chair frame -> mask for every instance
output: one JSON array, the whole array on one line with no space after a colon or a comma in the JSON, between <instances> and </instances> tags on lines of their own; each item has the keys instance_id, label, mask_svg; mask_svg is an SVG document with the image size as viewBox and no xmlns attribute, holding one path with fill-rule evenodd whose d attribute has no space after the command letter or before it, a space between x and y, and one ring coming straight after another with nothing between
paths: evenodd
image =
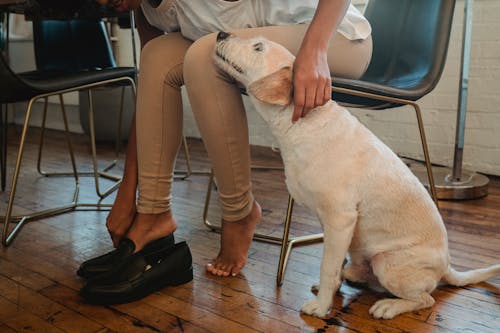
<instances>
[{"instance_id":1,"label":"chair frame","mask_svg":"<svg viewBox=\"0 0 500 333\"><path fill-rule=\"evenodd\" d=\"M136 96L136 87L135 82L131 77L125 76L116 78L56 91L40 94L30 98L27 108L18 151L6 213L3 219L4 223L1 240L2 245L6 247L10 245L24 225L30 221L77 210L78 208L93 209L100 210L104 208L110 208L112 204L104 204L100 202L92 203L82 203L78 201L79 193L79 175L76 166L73 149L71 143L65 107L61 95L65 93L84 90L88 90L90 124L93 155L95 156L96 152L95 145L95 135L93 125L93 117L94 113L93 108L92 97L90 89L119 82L128 82L132 88L134 100ZM70 203L56 207L43 210L24 215L12 215L19 174L21 166L25 143L33 104L36 100L56 95L59 95L65 130L73 170L72 174L75 181L74 192ZM97 162L94 157L94 176L98 178ZM9 231L9 227L11 223L17 223L13 229Z\"/></svg>"},{"instance_id":2,"label":"chair frame","mask_svg":"<svg viewBox=\"0 0 500 333\"><path fill-rule=\"evenodd\" d=\"M125 87L122 87L120 106L118 117L117 132L115 150L115 159L107 166L100 170L98 169L97 162L97 154L95 133L93 109L89 108L89 125L93 166L93 172L79 172L78 175L82 177L90 176L94 176L94 181L96 193L101 199L105 198L116 190L121 184L122 177L111 174L106 172L116 166L119 157L124 103ZM46 121L48 102L48 97L45 97L40 136L37 163L37 170L40 175L47 177L70 176L74 174L71 172L47 172L42 169L42 158L44 139L46 126ZM101 190L99 178L102 177L113 181L115 182L104 190ZM90 102L92 99L91 90L89 88L88 93ZM62 94L59 94L61 103L64 103ZM70 154L74 154L71 148L70 149Z\"/></svg>"},{"instance_id":3,"label":"chair frame","mask_svg":"<svg viewBox=\"0 0 500 333\"><path fill-rule=\"evenodd\" d=\"M179 180L184 180L191 176L192 175L210 175L212 171L208 170L193 170L191 162L191 156L189 150L187 139L185 135L183 135L181 144L182 144L184 156L185 156L186 170L174 170L174 179Z\"/></svg>"},{"instance_id":4,"label":"chair frame","mask_svg":"<svg viewBox=\"0 0 500 333\"><path fill-rule=\"evenodd\" d=\"M99 170L97 166L97 158L95 138L94 115L89 113L89 129L90 133L93 167L93 172L79 172L80 177L94 176L95 191L98 196L103 199L115 191L121 183L122 177L111 174L106 172L116 166L119 157L124 106L125 86L121 86L121 91L120 106L118 114L117 130L116 135L115 158L110 164ZM37 170L39 174L46 177L63 176L71 176L73 172L47 172L42 169L42 158L46 120L47 115L48 97L45 97L44 111L43 112L37 162ZM114 181L114 183L102 191L100 185L99 176ZM34 27L34 32L41 36L45 36L43 25L42 20L36 23L37 28ZM106 53L106 60L101 59L104 63L108 62L108 65L116 66L114 55L110 53ZM43 38L35 36L35 48L43 48ZM105 28L106 32L103 36L104 43L110 48L109 34L109 30ZM40 57L41 67L45 69L45 62L48 57L46 55ZM92 97L90 88L88 91L89 97L89 101ZM135 61L135 53L134 56L134 69L137 68ZM60 100L63 104L63 96L60 94ZM37 57L37 66L39 61ZM101 23L104 28L105 24ZM132 13L130 16L133 17Z\"/></svg>"},{"instance_id":5,"label":"chair frame","mask_svg":"<svg viewBox=\"0 0 500 333\"><path fill-rule=\"evenodd\" d=\"M421 110L417 102L412 100L391 97L365 92L339 87L332 86L332 91L347 94L383 101L400 104L401 106L408 105L413 107L415 111L418 125L422 148L424 155L424 160L426 167L427 174L429 182L429 188L432 198L438 209L439 209L439 205L432 169L432 165L430 159L429 151L427 143Z\"/></svg>"}]
</instances>

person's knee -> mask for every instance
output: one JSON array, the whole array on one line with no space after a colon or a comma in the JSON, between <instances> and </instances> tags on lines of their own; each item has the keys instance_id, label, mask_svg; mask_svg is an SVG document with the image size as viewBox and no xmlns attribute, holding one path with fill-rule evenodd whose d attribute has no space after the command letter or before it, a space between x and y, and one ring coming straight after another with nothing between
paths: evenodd
<instances>
[{"instance_id":1,"label":"person's knee","mask_svg":"<svg viewBox=\"0 0 500 333\"><path fill-rule=\"evenodd\" d=\"M158 62L163 54L162 50L163 48L163 40L159 37L151 40L147 42L141 50L140 67L146 66L150 64Z\"/></svg>"},{"instance_id":2,"label":"person's knee","mask_svg":"<svg viewBox=\"0 0 500 333\"><path fill-rule=\"evenodd\" d=\"M214 51L216 36L215 32L202 37L194 42L188 49L184 59L184 75L186 80L190 79L189 78L203 73L207 65L209 66L213 65L213 60L212 56Z\"/></svg>"},{"instance_id":3,"label":"person's knee","mask_svg":"<svg viewBox=\"0 0 500 333\"><path fill-rule=\"evenodd\" d=\"M145 44L141 52L140 69L147 68L153 68L160 70L163 68L173 67L183 62L186 51L190 44L191 43L179 35L172 33L173 34L162 35L151 40Z\"/></svg>"}]
</instances>

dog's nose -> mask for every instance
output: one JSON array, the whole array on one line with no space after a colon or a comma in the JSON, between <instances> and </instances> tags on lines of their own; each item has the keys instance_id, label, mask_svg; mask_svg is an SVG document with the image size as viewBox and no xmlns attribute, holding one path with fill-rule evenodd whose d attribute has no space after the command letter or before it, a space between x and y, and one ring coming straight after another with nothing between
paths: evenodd
<instances>
[{"instance_id":1,"label":"dog's nose","mask_svg":"<svg viewBox=\"0 0 500 333\"><path fill-rule=\"evenodd\" d=\"M220 31L217 35L217 41L221 41L227 39L230 35L229 33L222 31Z\"/></svg>"}]
</instances>

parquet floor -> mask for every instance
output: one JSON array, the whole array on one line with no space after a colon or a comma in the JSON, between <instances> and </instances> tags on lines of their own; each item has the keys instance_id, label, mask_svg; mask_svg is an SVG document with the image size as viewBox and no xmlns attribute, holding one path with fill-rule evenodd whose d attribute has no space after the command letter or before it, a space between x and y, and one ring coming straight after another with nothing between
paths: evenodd
<instances>
[{"instance_id":1,"label":"parquet floor","mask_svg":"<svg viewBox=\"0 0 500 333\"><path fill-rule=\"evenodd\" d=\"M36 221L26 225L11 247L0 249L0 332L69 332L73 333L136 332L319 332L453 332L500 333L500 277L487 282L462 288L441 286L432 294L438 300L433 308L403 315L393 320L373 320L368 313L369 306L381 295L372 291L344 284L335 297L333 310L325 320L299 314L301 304L311 297L310 286L318 280L321 244L299 247L293 250L282 287L278 288L275 283L279 246L253 241L247 266L237 278L219 278L207 275L203 265L217 254L219 235L206 229L201 220L207 182L207 176L195 175L186 180L174 182L173 210L180 224L175 239L188 241L194 258L194 281L178 287L168 287L139 301L130 304L106 307L86 305L77 294L83 283L74 273L83 260L111 250L104 224L107 211L78 211ZM442 202L442 211L449 234L452 263L458 269L475 268L500 262L500 180L493 177L489 196L479 200L456 202ZM36 135L31 135L27 148L16 204L16 212L36 210L71 201L72 179L40 177L35 171ZM282 173L278 171L255 171L253 176L256 195L264 210L264 217L258 232L281 235L287 199ZM47 168L61 169L69 164L62 133L50 130L47 142ZM319 225L309 212L299 206L295 209L292 235L301 235L320 232ZM74 135L80 168L90 170L90 149L85 136ZM257 164L280 165L278 155L265 148L255 148L252 153ZM201 141L188 140L196 168L209 168ZM91 178L83 178L80 202L95 202L96 198ZM9 180L13 168L19 129L11 128L9 139ZM112 146L100 144L100 159L109 161L112 157ZM210 206L210 221L218 222L218 206L214 198ZM0 203L4 215L8 191L0 194ZM113 196L104 202L112 203Z\"/></svg>"}]
</instances>

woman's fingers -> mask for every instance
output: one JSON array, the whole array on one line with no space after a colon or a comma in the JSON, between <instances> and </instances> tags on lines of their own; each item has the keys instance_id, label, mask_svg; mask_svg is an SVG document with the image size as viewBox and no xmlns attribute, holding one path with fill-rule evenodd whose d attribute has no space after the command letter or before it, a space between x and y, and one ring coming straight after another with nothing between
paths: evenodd
<instances>
[{"instance_id":1,"label":"woman's fingers","mask_svg":"<svg viewBox=\"0 0 500 333\"><path fill-rule=\"evenodd\" d=\"M332 87L331 78L330 81L329 79L325 85L324 91L323 102L321 105L322 105L326 103L330 100L331 100L332 96Z\"/></svg>"},{"instance_id":2,"label":"woman's fingers","mask_svg":"<svg viewBox=\"0 0 500 333\"><path fill-rule=\"evenodd\" d=\"M294 81L294 110L292 116L292 121L293 123L303 116L304 111L305 107L306 95L306 89L302 85L297 82L296 84Z\"/></svg>"},{"instance_id":3,"label":"woman's fingers","mask_svg":"<svg viewBox=\"0 0 500 333\"><path fill-rule=\"evenodd\" d=\"M331 80L316 80L318 81L313 83L308 86L301 85L300 83L297 83L294 88L294 109L292 117L292 122L296 122L300 118L306 116L309 111L319 106L323 105L331 99Z\"/></svg>"}]
</instances>

